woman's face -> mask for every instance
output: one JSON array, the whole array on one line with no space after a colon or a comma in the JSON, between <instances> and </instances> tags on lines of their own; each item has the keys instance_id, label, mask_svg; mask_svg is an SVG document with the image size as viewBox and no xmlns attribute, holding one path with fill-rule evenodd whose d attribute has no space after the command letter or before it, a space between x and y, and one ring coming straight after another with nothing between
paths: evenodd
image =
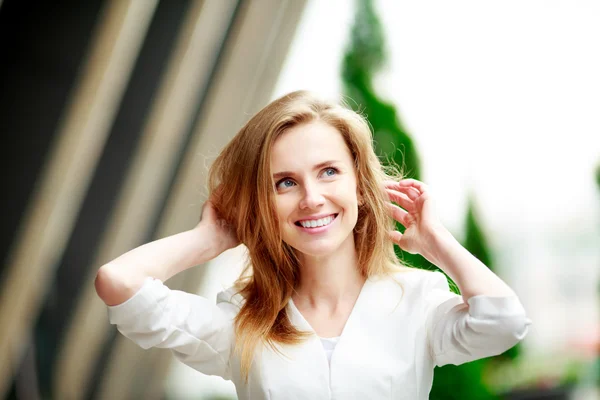
<instances>
[{"instance_id":1,"label":"woman's face","mask_svg":"<svg viewBox=\"0 0 600 400\"><path fill-rule=\"evenodd\" d=\"M343 245L350 245L354 249L353 230L357 222L358 210L356 175L353 160L341 134L334 128L320 120L292 128L281 135L274 143L271 156L271 169L276 192L276 209L283 240L298 251L307 256L325 256L334 252Z\"/></svg>"}]
</instances>

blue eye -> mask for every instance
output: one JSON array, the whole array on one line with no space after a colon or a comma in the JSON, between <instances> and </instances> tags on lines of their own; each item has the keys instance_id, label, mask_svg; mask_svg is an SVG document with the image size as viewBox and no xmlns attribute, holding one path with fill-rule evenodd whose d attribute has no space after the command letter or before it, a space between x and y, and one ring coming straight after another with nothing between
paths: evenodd
<instances>
[{"instance_id":1,"label":"blue eye","mask_svg":"<svg viewBox=\"0 0 600 400\"><path fill-rule=\"evenodd\" d=\"M329 177L336 175L338 171L336 170L338 169L334 168L330 167L331 168L327 168L324 172L325 175Z\"/></svg>"},{"instance_id":2,"label":"blue eye","mask_svg":"<svg viewBox=\"0 0 600 400\"><path fill-rule=\"evenodd\" d=\"M295 185L295 183L290 179L282 179L281 181L277 182L276 187L278 189L284 189L289 188Z\"/></svg>"}]
</instances>

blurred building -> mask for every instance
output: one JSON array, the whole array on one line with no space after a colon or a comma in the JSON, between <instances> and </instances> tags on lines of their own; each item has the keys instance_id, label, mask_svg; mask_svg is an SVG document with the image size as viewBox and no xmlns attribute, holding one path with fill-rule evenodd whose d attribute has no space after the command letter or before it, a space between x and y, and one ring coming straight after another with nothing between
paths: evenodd
<instances>
[{"instance_id":1,"label":"blurred building","mask_svg":"<svg viewBox=\"0 0 600 400\"><path fill-rule=\"evenodd\" d=\"M118 334L108 323L106 308L94 292L93 281L97 268L107 261L140 244L194 227L198 220L205 193L206 167L247 119L271 99L273 89L306 0L94 0L61 2L6 0L0 2L1 81L2 166L4 183L0 276L0 398L106 399L165 398L165 378L173 358L170 352L157 350L143 351ZM168 281L170 287L196 292L203 280L203 268L195 268Z\"/></svg>"}]
</instances>

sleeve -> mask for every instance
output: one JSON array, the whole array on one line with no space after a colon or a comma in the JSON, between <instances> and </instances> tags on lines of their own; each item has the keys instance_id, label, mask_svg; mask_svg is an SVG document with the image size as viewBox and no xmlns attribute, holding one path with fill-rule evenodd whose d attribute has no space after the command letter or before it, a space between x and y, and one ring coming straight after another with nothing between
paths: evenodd
<instances>
[{"instance_id":1,"label":"sleeve","mask_svg":"<svg viewBox=\"0 0 600 400\"><path fill-rule=\"evenodd\" d=\"M153 347L170 349L178 360L205 374L221 376L225 379L230 379L229 360L234 338L233 320L239 308L231 302L222 301L216 305L197 295L170 289L157 279L148 278L135 295L122 304L108 307L109 321L125 336L144 349Z\"/></svg>"},{"instance_id":2,"label":"sleeve","mask_svg":"<svg viewBox=\"0 0 600 400\"><path fill-rule=\"evenodd\" d=\"M437 272L432 274L425 284L425 294L427 313L427 332L430 351L436 366L451 364L457 365L475 360L500 354L512 347L525 337L531 322L526 316L525 310L516 296L502 297L492 297L481 295L471 297L466 305L461 296L450 292L446 278L443 274Z\"/></svg>"}]
</instances>

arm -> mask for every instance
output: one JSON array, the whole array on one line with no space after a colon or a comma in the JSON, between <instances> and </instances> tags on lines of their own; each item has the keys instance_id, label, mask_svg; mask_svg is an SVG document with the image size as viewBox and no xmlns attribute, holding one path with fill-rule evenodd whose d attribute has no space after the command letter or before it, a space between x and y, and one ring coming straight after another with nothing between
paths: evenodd
<instances>
[{"instance_id":1,"label":"arm","mask_svg":"<svg viewBox=\"0 0 600 400\"><path fill-rule=\"evenodd\" d=\"M418 253L449 275L459 287L465 303L473 296L484 295L496 297L511 296L515 295L514 291L486 266L461 245L439 221L434 212L431 198L426 186L418 181L409 179L398 182L387 182L386 190L391 200L398 203L404 210L390 203L390 209L394 218L404 225L407 229L403 234L396 232L391 233L392 238L402 249L411 253Z\"/></svg>"},{"instance_id":2,"label":"arm","mask_svg":"<svg viewBox=\"0 0 600 400\"><path fill-rule=\"evenodd\" d=\"M207 202L203 209L201 222L193 229L140 246L120 256L101 267L98 272L95 281L95 288L100 298L109 306L120 304L131 298L142 286L147 277L151 277L164 281L182 271L210 260L229 248L237 246L238 242L231 227L219 220L211 203Z\"/></svg>"},{"instance_id":3,"label":"arm","mask_svg":"<svg viewBox=\"0 0 600 400\"><path fill-rule=\"evenodd\" d=\"M162 348L171 350L176 358L191 367L205 374L221 376L225 379L230 379L230 357L234 342L234 320L240 305L240 299L233 289L220 293L217 297L217 304L200 296L176 290L171 290L158 279L148 278L138 292L122 304L108 307L109 322L116 326L119 332L142 348Z\"/></svg>"},{"instance_id":4,"label":"arm","mask_svg":"<svg viewBox=\"0 0 600 400\"><path fill-rule=\"evenodd\" d=\"M481 358L499 354L513 346L525 336L530 323L521 304L512 289L454 239L450 233L443 227L435 215L429 193L425 185L415 180L405 180L398 182L386 182L386 191L391 199L403 208L390 204L390 210L394 218L406 227L405 233L391 232L391 237L403 250L420 254L447 273L458 284L463 298L450 292L446 278L440 273L427 273L427 278L422 280L421 297L425 300L426 308L424 313L427 317L427 333L430 350L436 365L459 364Z\"/></svg>"},{"instance_id":5,"label":"arm","mask_svg":"<svg viewBox=\"0 0 600 400\"><path fill-rule=\"evenodd\" d=\"M445 229L438 229L432 231L429 235L428 243L430 243L431 249L423 255L426 259L447 273L458 286L466 304L472 296L483 295L497 297L515 296L514 291L485 265L465 248Z\"/></svg>"},{"instance_id":6,"label":"arm","mask_svg":"<svg viewBox=\"0 0 600 400\"><path fill-rule=\"evenodd\" d=\"M421 298L424 299L425 308L427 340L431 356L437 366L452 364L456 365L475 360L500 354L512 347L526 336L530 322L521 304L515 295L496 297L481 295L472 296L465 302L462 297L449 291L448 283L446 277L440 273L425 272L428 276L421 281Z\"/></svg>"}]
</instances>

